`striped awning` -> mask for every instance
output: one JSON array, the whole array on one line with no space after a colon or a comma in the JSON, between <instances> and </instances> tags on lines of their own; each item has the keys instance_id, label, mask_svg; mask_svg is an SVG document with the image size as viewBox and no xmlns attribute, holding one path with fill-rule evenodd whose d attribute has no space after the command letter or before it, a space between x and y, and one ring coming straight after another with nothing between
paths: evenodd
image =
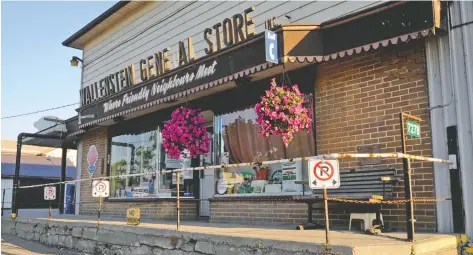
<instances>
[{"instance_id":1,"label":"striped awning","mask_svg":"<svg viewBox=\"0 0 473 255\"><path fill-rule=\"evenodd\" d=\"M382 47L387 47L391 45L396 45L400 43L407 43L413 40L419 40L434 34L433 29L428 29L398 36L392 38L379 41L353 48L345 50L335 53L322 56L283 56L283 63L317 63L329 61L334 60L355 54L359 54L363 52L367 52L372 50L376 50Z\"/></svg>"}]
</instances>

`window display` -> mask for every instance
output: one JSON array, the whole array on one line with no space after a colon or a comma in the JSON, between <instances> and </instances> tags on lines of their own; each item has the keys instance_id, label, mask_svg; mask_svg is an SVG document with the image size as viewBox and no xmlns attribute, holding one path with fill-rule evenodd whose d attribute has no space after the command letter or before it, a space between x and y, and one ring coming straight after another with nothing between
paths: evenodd
<instances>
[{"instance_id":1,"label":"window display","mask_svg":"<svg viewBox=\"0 0 473 255\"><path fill-rule=\"evenodd\" d=\"M167 173L160 175L160 180L158 194L159 197L175 197L177 190L177 173ZM195 187L194 175L193 171L185 171L180 174L179 182L180 186L180 197L194 197L194 191ZM168 170L182 168L191 166L191 158L188 151L184 151L184 157L183 155L178 159L172 159L164 152L164 148L162 148L161 151L164 157L164 163L163 168Z\"/></svg>"},{"instance_id":2,"label":"window display","mask_svg":"<svg viewBox=\"0 0 473 255\"><path fill-rule=\"evenodd\" d=\"M110 148L110 176L151 172L155 172L157 168L157 156L158 131L155 130L139 134L129 134L112 137ZM111 179L111 198L137 198L156 197L156 192L158 183L155 180L155 176L150 175L146 176L127 177Z\"/></svg>"},{"instance_id":3,"label":"window display","mask_svg":"<svg viewBox=\"0 0 473 255\"><path fill-rule=\"evenodd\" d=\"M253 108L244 110L218 116L220 125L223 147L223 152L220 159L223 164L227 163L231 164L236 163L259 162L271 160L283 159L315 155L315 150L313 134L306 131L300 131L294 134L294 139L286 148L280 136L271 136L267 139L260 134L260 129L256 121L256 114ZM217 193L220 195L242 195L289 194L299 194L303 192L304 186L300 184L295 184L295 181L302 180L307 180L307 170L304 162L290 162L281 164L282 163L249 167L227 168L221 170L217 187Z\"/></svg>"}]
</instances>

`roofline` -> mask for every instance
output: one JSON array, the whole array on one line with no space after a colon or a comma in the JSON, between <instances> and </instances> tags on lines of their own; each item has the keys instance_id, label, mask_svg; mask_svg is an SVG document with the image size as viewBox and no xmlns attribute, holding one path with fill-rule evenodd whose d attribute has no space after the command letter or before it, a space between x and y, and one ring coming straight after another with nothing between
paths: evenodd
<instances>
[{"instance_id":1,"label":"roofline","mask_svg":"<svg viewBox=\"0 0 473 255\"><path fill-rule=\"evenodd\" d=\"M76 120L78 120L78 115L74 115L74 116L69 118L65 120L66 123Z\"/></svg>"},{"instance_id":2,"label":"roofline","mask_svg":"<svg viewBox=\"0 0 473 255\"><path fill-rule=\"evenodd\" d=\"M363 10L353 12L349 14L343 15L321 23L320 26L324 28L327 28L335 26L352 21L353 20L361 18L387 9L408 3L408 1L387 1L387 2L375 5L371 7L367 8Z\"/></svg>"},{"instance_id":3,"label":"roofline","mask_svg":"<svg viewBox=\"0 0 473 255\"><path fill-rule=\"evenodd\" d=\"M114 5L107 10L78 31L64 41L63 40L62 45L68 47L72 47L73 49L73 47L69 45L91 30L96 26L108 18L116 12L132 1L125 0L127 1L119 1Z\"/></svg>"},{"instance_id":4,"label":"roofline","mask_svg":"<svg viewBox=\"0 0 473 255\"><path fill-rule=\"evenodd\" d=\"M389 1L384 3L359 11L346 15L341 16L324 22L319 25L326 28L334 26L351 21L351 20L356 19L390 8L407 3L403 1ZM64 46L74 48L71 44L82 36L88 32L122 8L131 2L130 0L121 0L107 10L89 23L71 36L61 43Z\"/></svg>"}]
</instances>

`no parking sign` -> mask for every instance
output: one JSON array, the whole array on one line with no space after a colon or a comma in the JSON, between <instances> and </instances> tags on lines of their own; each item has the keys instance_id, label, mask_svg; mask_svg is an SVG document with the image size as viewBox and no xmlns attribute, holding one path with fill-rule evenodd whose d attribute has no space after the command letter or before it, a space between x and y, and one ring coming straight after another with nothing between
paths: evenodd
<instances>
[{"instance_id":1,"label":"no parking sign","mask_svg":"<svg viewBox=\"0 0 473 255\"><path fill-rule=\"evenodd\" d=\"M339 164L338 160L309 160L308 164L309 178L309 185L311 189L321 189L325 188L330 189L335 189L340 187L340 181Z\"/></svg>"},{"instance_id":2,"label":"no parking sign","mask_svg":"<svg viewBox=\"0 0 473 255\"><path fill-rule=\"evenodd\" d=\"M92 196L95 197L109 197L109 181L99 180L95 180L97 181L93 181L92 186Z\"/></svg>"},{"instance_id":3,"label":"no parking sign","mask_svg":"<svg viewBox=\"0 0 473 255\"><path fill-rule=\"evenodd\" d=\"M56 187L54 186L47 186L45 187L44 188L44 200L55 200L56 198Z\"/></svg>"}]
</instances>

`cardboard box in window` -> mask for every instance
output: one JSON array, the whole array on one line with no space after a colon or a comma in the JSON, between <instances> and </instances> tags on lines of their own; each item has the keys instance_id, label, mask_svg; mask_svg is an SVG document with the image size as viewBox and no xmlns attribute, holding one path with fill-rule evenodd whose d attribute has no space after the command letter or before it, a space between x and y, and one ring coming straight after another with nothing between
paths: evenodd
<instances>
[{"instance_id":1,"label":"cardboard box in window","mask_svg":"<svg viewBox=\"0 0 473 255\"><path fill-rule=\"evenodd\" d=\"M175 184L173 185L177 184L177 173L172 173L172 184ZM180 184L183 185L184 183L184 175L182 174L180 174Z\"/></svg>"},{"instance_id":2,"label":"cardboard box in window","mask_svg":"<svg viewBox=\"0 0 473 255\"><path fill-rule=\"evenodd\" d=\"M167 152L165 155L165 160L166 168L169 169L174 169L190 167L191 163L191 160L190 153L186 150L182 153L186 155L186 157L181 156L179 159L172 159L168 157Z\"/></svg>"},{"instance_id":3,"label":"cardboard box in window","mask_svg":"<svg viewBox=\"0 0 473 255\"><path fill-rule=\"evenodd\" d=\"M252 188L253 186L253 193L263 193L263 191L267 182L266 180L253 180L251 183Z\"/></svg>"},{"instance_id":4,"label":"cardboard box in window","mask_svg":"<svg viewBox=\"0 0 473 255\"><path fill-rule=\"evenodd\" d=\"M282 184L266 184L265 187L265 192L263 193L274 194L281 193L282 191Z\"/></svg>"},{"instance_id":5,"label":"cardboard box in window","mask_svg":"<svg viewBox=\"0 0 473 255\"><path fill-rule=\"evenodd\" d=\"M149 186L148 184L144 185L141 186L137 187L136 187L132 189L132 195L134 198L138 198L149 197L150 193Z\"/></svg>"},{"instance_id":6,"label":"cardboard box in window","mask_svg":"<svg viewBox=\"0 0 473 255\"><path fill-rule=\"evenodd\" d=\"M228 183L226 184L240 184L244 182L244 178L242 174L231 172L223 172L222 175L223 179Z\"/></svg>"},{"instance_id":7,"label":"cardboard box in window","mask_svg":"<svg viewBox=\"0 0 473 255\"><path fill-rule=\"evenodd\" d=\"M158 197L163 198L168 198L172 197L171 193L171 189L159 189Z\"/></svg>"}]
</instances>

